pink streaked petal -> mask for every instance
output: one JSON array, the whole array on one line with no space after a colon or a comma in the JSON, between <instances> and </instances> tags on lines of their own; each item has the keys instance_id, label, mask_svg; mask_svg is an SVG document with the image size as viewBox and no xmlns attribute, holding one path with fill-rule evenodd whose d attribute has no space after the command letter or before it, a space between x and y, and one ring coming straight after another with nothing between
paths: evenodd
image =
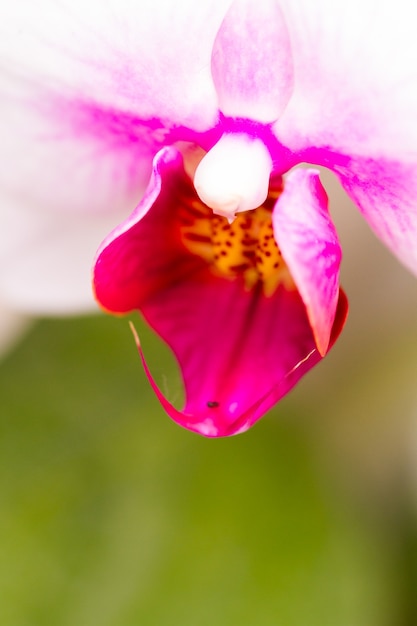
<instances>
[{"instance_id":1,"label":"pink streaked petal","mask_svg":"<svg viewBox=\"0 0 417 626\"><path fill-rule=\"evenodd\" d=\"M7 86L3 82L0 123L0 134L2 138L0 149L0 216L2 227L0 234L0 259L4 270L0 277L0 294L10 306L27 313L44 314L77 313L95 308L90 283L91 263L100 241L111 228L130 213L145 189L152 161L149 145L124 141L121 136L102 125L101 132L80 134L74 130L71 116L61 110L62 118L56 116L57 107L41 97L35 107L30 94L31 106L26 107L28 94L21 100L22 92L13 82Z\"/></svg>"},{"instance_id":2,"label":"pink streaked petal","mask_svg":"<svg viewBox=\"0 0 417 626\"><path fill-rule=\"evenodd\" d=\"M35 3L23 0L0 8L0 171L1 207L10 202L27 205L28 209L74 214L101 213L118 220L122 210L128 215L145 190L151 172L152 158L165 142L171 142L170 129L181 127L186 133L209 128L217 121L217 101L210 70L211 51L215 36L229 4L223 0L199 4L186 0L178 11L177 4L164 0L138 2L130 0L89 1L88 6L81 2L44 0Z\"/></svg>"},{"instance_id":3,"label":"pink streaked petal","mask_svg":"<svg viewBox=\"0 0 417 626\"><path fill-rule=\"evenodd\" d=\"M22 205L26 204L33 213L47 211L57 214L70 214L82 216L99 213L109 215L125 210L127 215L145 190L149 176L155 147L160 145L152 129L139 124L127 116L113 114L76 101L69 102L62 95L21 80L0 81L1 106L0 129L2 140L0 147L0 186L2 195L2 207L7 201L5 196Z\"/></svg>"},{"instance_id":4,"label":"pink streaked petal","mask_svg":"<svg viewBox=\"0 0 417 626\"><path fill-rule=\"evenodd\" d=\"M339 177L343 186L359 208L376 234L412 272L417 273L417 154L415 162L405 162L364 159L354 158L345 165L335 165L333 169Z\"/></svg>"},{"instance_id":5,"label":"pink streaked petal","mask_svg":"<svg viewBox=\"0 0 417 626\"><path fill-rule=\"evenodd\" d=\"M217 101L210 71L210 60L214 39L230 3L228 0L215 0L197 3L193 0L182 0L180 6L170 0L108 0L104 3L99 0L89 0L88 4L71 0L40 0L34 3L29 0L21 0L0 9L0 53L9 71L40 85L47 85L71 98L88 99L106 109L121 111L142 119L161 118L176 124L205 130L217 117Z\"/></svg>"},{"instance_id":6,"label":"pink streaked petal","mask_svg":"<svg viewBox=\"0 0 417 626\"><path fill-rule=\"evenodd\" d=\"M94 281L97 299L107 309L116 312L138 309L158 334L173 350L182 373L186 395L186 404L183 411L178 411L169 405L150 378L158 396L171 417L187 428L208 436L230 435L247 429L284 395L288 392L307 370L320 360L303 301L295 289L289 290L281 286L272 297L265 297L261 285L248 292L240 279L231 280L214 275L204 260L187 252L175 235L176 212L186 193L194 194L190 181L185 177L180 156L174 148L166 148L155 159L153 176L146 195L132 216L111 234L99 250L94 272ZM334 340L341 330L347 309L345 299L341 297L338 320L334 325Z\"/></svg>"},{"instance_id":7,"label":"pink streaked petal","mask_svg":"<svg viewBox=\"0 0 417 626\"><path fill-rule=\"evenodd\" d=\"M417 41L414 22L410 17L411 6L408 0L374 2L355 0L337 6L329 0L282 0L281 5L289 28L297 80L291 101L274 128L276 136L305 162L326 166L338 174L345 189L357 204L377 235L413 272L417 273L417 71Z\"/></svg>"},{"instance_id":8,"label":"pink streaked petal","mask_svg":"<svg viewBox=\"0 0 417 626\"><path fill-rule=\"evenodd\" d=\"M341 247L333 224L329 215L327 195L320 181L318 171L309 169L298 169L291 172L286 178L283 192L276 203L273 214L274 235L306 307L319 353L324 356L328 348L339 296L339 273L341 258Z\"/></svg>"},{"instance_id":9,"label":"pink streaked petal","mask_svg":"<svg viewBox=\"0 0 417 626\"><path fill-rule=\"evenodd\" d=\"M406 0L393 3L389 0L380 2L356 0L337 6L329 0L282 0L281 5L290 33L297 79L291 101L274 127L275 135L305 162L323 165L337 173L343 185L379 237L413 272L417 273L417 108L417 41L414 22L410 18L410 3Z\"/></svg>"},{"instance_id":10,"label":"pink streaked petal","mask_svg":"<svg viewBox=\"0 0 417 626\"><path fill-rule=\"evenodd\" d=\"M278 3L274 0L265 0L261 2L254 2L250 0L235 0L222 23L214 44L212 58L212 69L213 79L219 99L219 107L224 114L231 117L250 118L267 123L276 120L287 104L293 88L293 73L291 47L285 20Z\"/></svg>"},{"instance_id":11,"label":"pink streaked petal","mask_svg":"<svg viewBox=\"0 0 417 626\"><path fill-rule=\"evenodd\" d=\"M336 6L331 0L281 0L280 4L289 32L293 56L295 83L293 95L287 107L275 126L275 131L279 139L293 151L298 152L313 146L330 149L338 153L359 155L376 158L392 158L396 155L415 152L417 143L417 72L416 68L417 46L414 23L410 18L410 0L400 0L394 4L391 0L352 0Z\"/></svg>"}]
</instances>

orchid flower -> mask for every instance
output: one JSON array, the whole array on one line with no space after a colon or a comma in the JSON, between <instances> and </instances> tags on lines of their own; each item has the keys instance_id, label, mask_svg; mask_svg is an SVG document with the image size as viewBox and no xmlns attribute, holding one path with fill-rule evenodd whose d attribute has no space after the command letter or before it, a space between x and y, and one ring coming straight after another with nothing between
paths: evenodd
<instances>
[{"instance_id":1,"label":"orchid flower","mask_svg":"<svg viewBox=\"0 0 417 626\"><path fill-rule=\"evenodd\" d=\"M104 309L117 314L138 311L174 352L182 374L186 396L183 410L175 409L156 386L137 339L146 374L164 408L178 424L207 436L231 435L248 429L324 356L340 334L347 314L347 300L339 286L341 248L317 168L297 167L299 163L331 169L378 236L414 273L417 269L417 101L416 42L409 1L359 0L338 4L325 0L238 0L184 1L91 0L87 3L23 0L5 9L0 28L2 56L3 155L0 179L4 191L2 260L7 269L0 281L0 300L17 310L40 312L78 311L91 305L87 267L101 238L111 230L97 250L93 272L95 298Z\"/></svg>"}]
</instances>

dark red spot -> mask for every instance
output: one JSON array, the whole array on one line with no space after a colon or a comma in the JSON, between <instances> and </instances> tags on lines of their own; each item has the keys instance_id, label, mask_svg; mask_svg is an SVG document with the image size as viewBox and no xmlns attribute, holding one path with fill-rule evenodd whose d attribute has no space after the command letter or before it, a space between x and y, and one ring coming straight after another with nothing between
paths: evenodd
<instances>
[{"instance_id":1,"label":"dark red spot","mask_svg":"<svg viewBox=\"0 0 417 626\"><path fill-rule=\"evenodd\" d=\"M188 232L184 235L186 239L197 242L201 242L210 243L212 239L208 236L192 232Z\"/></svg>"},{"instance_id":2,"label":"dark red spot","mask_svg":"<svg viewBox=\"0 0 417 626\"><path fill-rule=\"evenodd\" d=\"M243 264L234 265L230 266L230 270L237 272L242 272L250 268L250 264L246 263L241 263Z\"/></svg>"},{"instance_id":3,"label":"dark red spot","mask_svg":"<svg viewBox=\"0 0 417 626\"><path fill-rule=\"evenodd\" d=\"M197 218L207 218L207 213L204 212L188 205L184 206L184 208L187 212L189 214Z\"/></svg>"},{"instance_id":4,"label":"dark red spot","mask_svg":"<svg viewBox=\"0 0 417 626\"><path fill-rule=\"evenodd\" d=\"M195 220L190 216L180 216L179 219L182 225L185 226L194 226L195 224Z\"/></svg>"}]
</instances>

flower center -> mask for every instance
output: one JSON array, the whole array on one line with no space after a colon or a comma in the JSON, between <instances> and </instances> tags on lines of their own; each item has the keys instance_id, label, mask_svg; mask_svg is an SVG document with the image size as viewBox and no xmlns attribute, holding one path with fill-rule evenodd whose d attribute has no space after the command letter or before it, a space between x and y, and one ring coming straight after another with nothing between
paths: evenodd
<instances>
[{"instance_id":1,"label":"flower center","mask_svg":"<svg viewBox=\"0 0 417 626\"><path fill-rule=\"evenodd\" d=\"M280 180L269 194L263 205L253 210L238 213L232 223L225 217L213 214L212 210L196 198L192 199L188 198L181 202L179 216L181 241L188 251L204 259L216 275L231 279L242 276L246 289L250 289L261 283L265 295L270 297L283 282L287 288L294 288L294 284L288 269L274 238L272 219L272 209L282 190L282 184Z\"/></svg>"},{"instance_id":2,"label":"flower center","mask_svg":"<svg viewBox=\"0 0 417 626\"><path fill-rule=\"evenodd\" d=\"M215 214L223 216L232 221L235 217L236 213L253 209L261 205L268 196L269 177L272 169L272 161L268 150L262 140L244 133L225 133L220 139L202 159L196 169L194 177L194 186L201 200L212 209Z\"/></svg>"}]
</instances>

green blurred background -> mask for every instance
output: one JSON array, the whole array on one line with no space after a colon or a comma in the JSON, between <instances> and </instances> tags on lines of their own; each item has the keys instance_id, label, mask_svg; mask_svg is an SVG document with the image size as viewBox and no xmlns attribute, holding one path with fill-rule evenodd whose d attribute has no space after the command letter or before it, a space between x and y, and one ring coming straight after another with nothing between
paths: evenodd
<instances>
[{"instance_id":1,"label":"green blurred background","mask_svg":"<svg viewBox=\"0 0 417 626\"><path fill-rule=\"evenodd\" d=\"M342 338L328 357L275 409L246 434L223 440L207 440L172 423L160 407L147 384L126 319L101 316L40 321L0 365L1 418L0 423L0 625L13 626L411 626L417 624L417 542L416 538L417 468L417 392L416 387L417 341L417 284L356 221L345 224L338 220L348 262L344 283L352 302L350 321ZM139 321L135 320L157 381L168 389L171 399L177 395L179 383L171 359Z\"/></svg>"}]
</instances>

